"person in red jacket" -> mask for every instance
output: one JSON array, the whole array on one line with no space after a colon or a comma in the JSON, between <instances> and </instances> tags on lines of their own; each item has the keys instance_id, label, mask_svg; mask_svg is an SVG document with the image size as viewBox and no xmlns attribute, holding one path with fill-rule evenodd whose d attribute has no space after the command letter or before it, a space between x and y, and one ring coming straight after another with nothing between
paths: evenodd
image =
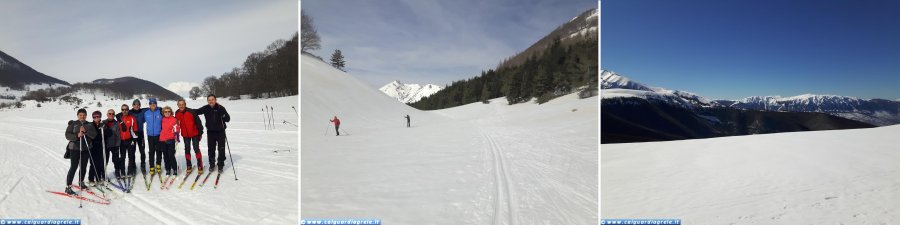
<instances>
[{"instance_id":1,"label":"person in red jacket","mask_svg":"<svg viewBox=\"0 0 900 225\"><path fill-rule=\"evenodd\" d=\"M136 134L138 131L138 124L136 118L130 114L129 107L126 103L121 106L121 112L118 123L120 132L119 134L121 141L119 147L118 162L114 162L116 169L116 177L121 178L129 174L136 174L135 145ZM127 172L125 164L126 154L127 152L128 163Z\"/></svg>"},{"instance_id":2,"label":"person in red jacket","mask_svg":"<svg viewBox=\"0 0 900 225\"><path fill-rule=\"evenodd\" d=\"M334 117L330 122L334 123L335 129L337 135L335 136L339 136L340 135L339 128L340 124L340 120L335 116Z\"/></svg>"},{"instance_id":3,"label":"person in red jacket","mask_svg":"<svg viewBox=\"0 0 900 225\"><path fill-rule=\"evenodd\" d=\"M177 176L177 163L174 156L175 152L175 147L178 141L178 134L180 130L178 126L178 122L174 115L171 107L167 106L162 109L163 117L161 123L161 127L159 139L159 143L163 148L166 175Z\"/></svg>"},{"instance_id":4,"label":"person in red jacket","mask_svg":"<svg viewBox=\"0 0 900 225\"><path fill-rule=\"evenodd\" d=\"M193 109L187 108L185 100L178 100L177 105L178 109L175 115L179 125L184 142L186 165L186 172L188 175L193 168L191 161L191 149L196 153L196 157L198 168L198 173L203 175L203 168L202 155L199 147L199 143L202 137L203 133L202 123L198 115Z\"/></svg>"}]
</instances>

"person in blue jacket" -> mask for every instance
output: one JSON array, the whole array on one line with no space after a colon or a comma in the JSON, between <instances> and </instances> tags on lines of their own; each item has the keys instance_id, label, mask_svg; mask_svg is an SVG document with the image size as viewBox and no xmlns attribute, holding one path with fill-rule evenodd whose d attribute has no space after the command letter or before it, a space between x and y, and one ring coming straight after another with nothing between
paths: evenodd
<instances>
[{"instance_id":1,"label":"person in blue jacket","mask_svg":"<svg viewBox=\"0 0 900 225\"><path fill-rule=\"evenodd\" d=\"M141 109L141 116L145 123L149 156L150 170L150 174L161 172L162 155L162 147L159 143L159 138L161 129L162 115L160 108L157 107L157 99L152 97L149 100L149 108Z\"/></svg>"}]
</instances>

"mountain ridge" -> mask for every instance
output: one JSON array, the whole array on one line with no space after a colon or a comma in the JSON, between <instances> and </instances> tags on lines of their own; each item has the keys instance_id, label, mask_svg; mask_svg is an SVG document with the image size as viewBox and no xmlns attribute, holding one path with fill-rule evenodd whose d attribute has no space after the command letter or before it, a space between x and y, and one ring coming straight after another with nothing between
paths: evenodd
<instances>
[{"instance_id":1,"label":"mountain ridge","mask_svg":"<svg viewBox=\"0 0 900 225\"><path fill-rule=\"evenodd\" d=\"M422 84L405 84L399 81L398 79L379 88L381 92L391 97L396 99L401 102L407 104L416 102L437 92L443 89L443 87L438 85L430 84L420 85Z\"/></svg>"}]
</instances>

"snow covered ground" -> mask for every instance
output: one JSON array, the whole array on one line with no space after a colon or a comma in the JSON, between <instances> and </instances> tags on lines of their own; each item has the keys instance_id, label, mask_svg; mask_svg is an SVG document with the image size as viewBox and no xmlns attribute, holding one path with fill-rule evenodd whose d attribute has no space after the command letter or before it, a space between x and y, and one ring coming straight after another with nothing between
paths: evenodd
<instances>
[{"instance_id":1,"label":"snow covered ground","mask_svg":"<svg viewBox=\"0 0 900 225\"><path fill-rule=\"evenodd\" d=\"M301 147L301 217L306 218L377 218L388 224L595 224L599 221L597 215L598 98L579 99L574 95L565 96L541 105L529 103L509 106L503 98L495 99L489 104L475 103L449 109L433 111L420 111L398 102L353 77L309 56L303 55L301 85ZM329 121L334 115L341 119L342 136L337 136ZM412 118L412 127L407 129L404 117L407 113Z\"/></svg>"},{"instance_id":2,"label":"snow covered ground","mask_svg":"<svg viewBox=\"0 0 900 225\"><path fill-rule=\"evenodd\" d=\"M192 191L188 190L196 171L182 190L176 189L160 192L158 179L149 192L142 188L144 181L139 177L133 192L120 199L114 199L109 206L84 202L84 208L78 209L78 200L50 194L46 190L63 191L69 160L62 157L66 143L64 132L67 121L76 118L72 105L45 102L40 109L32 102L26 102L26 108L0 111L0 218L79 218L86 224L297 224L298 213L297 198L298 150L297 127L282 122L297 123L297 114L290 108L297 105L297 96L260 100L230 100L220 99L220 103L228 109L233 121L228 124L228 136L239 181L235 181L231 160L226 160L226 167L217 190L211 184L214 177L203 187ZM89 105L88 111L101 110L105 115L106 109L118 109L121 104L131 104L131 100L100 101L103 107L96 107L96 101L83 93L79 96L87 101L82 105ZM261 109L265 105L275 106L275 131L265 130ZM205 99L201 98L195 101L188 99L188 107L197 108L206 104ZM182 146L176 151L176 158L181 169L185 166ZM206 136L200 144L205 165L207 161ZM176 106L175 102L160 102L159 106ZM142 100L142 106L147 107L147 100ZM108 165L110 172L114 166Z\"/></svg>"},{"instance_id":3,"label":"snow covered ground","mask_svg":"<svg viewBox=\"0 0 900 225\"><path fill-rule=\"evenodd\" d=\"M900 217L900 145L897 139L900 125L875 128L848 130L803 132L728 137L679 141L624 144L605 144L601 146L601 201L603 218L681 218L684 224L896 224Z\"/></svg>"}]
</instances>

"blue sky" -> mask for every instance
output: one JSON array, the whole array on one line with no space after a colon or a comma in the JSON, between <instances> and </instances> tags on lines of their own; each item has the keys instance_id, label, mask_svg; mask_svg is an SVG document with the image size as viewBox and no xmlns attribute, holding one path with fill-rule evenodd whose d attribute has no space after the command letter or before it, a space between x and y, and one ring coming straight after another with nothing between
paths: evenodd
<instances>
[{"instance_id":1,"label":"blue sky","mask_svg":"<svg viewBox=\"0 0 900 225\"><path fill-rule=\"evenodd\" d=\"M300 7L312 17L322 40L322 49L311 52L328 60L335 49L340 49L345 56L348 71L374 87L379 87L394 80L409 83L446 85L453 81L480 75L480 71L494 68L503 59L522 51L557 27L586 10L596 8L598 2L591 0L543 1L531 0L502 0L482 1L476 0L454 1L420 0L303 0Z\"/></svg>"},{"instance_id":2,"label":"blue sky","mask_svg":"<svg viewBox=\"0 0 900 225\"><path fill-rule=\"evenodd\" d=\"M89 82L95 79L134 76L151 81L185 96L188 88L199 83L207 76L219 75L241 65L249 54L266 49L269 44L278 39L289 39L298 29L298 2L290 0L272 1L242 1L238 0L210 1L149 1L133 0L111 1L79 1L20 0L16 1L0 1L0 26L4 30L0 36L0 49L41 72L69 82Z\"/></svg>"},{"instance_id":3,"label":"blue sky","mask_svg":"<svg viewBox=\"0 0 900 225\"><path fill-rule=\"evenodd\" d=\"M715 99L735 99L756 95L771 95L792 96L806 93L843 95L870 98L900 99L900 2L868 0L855 1L811 0L783 1L779 0L753 1L738 0L724 1L712 0L688 1L637 0L609 0L601 2L601 67L624 75L649 85L693 92Z\"/></svg>"}]
</instances>

